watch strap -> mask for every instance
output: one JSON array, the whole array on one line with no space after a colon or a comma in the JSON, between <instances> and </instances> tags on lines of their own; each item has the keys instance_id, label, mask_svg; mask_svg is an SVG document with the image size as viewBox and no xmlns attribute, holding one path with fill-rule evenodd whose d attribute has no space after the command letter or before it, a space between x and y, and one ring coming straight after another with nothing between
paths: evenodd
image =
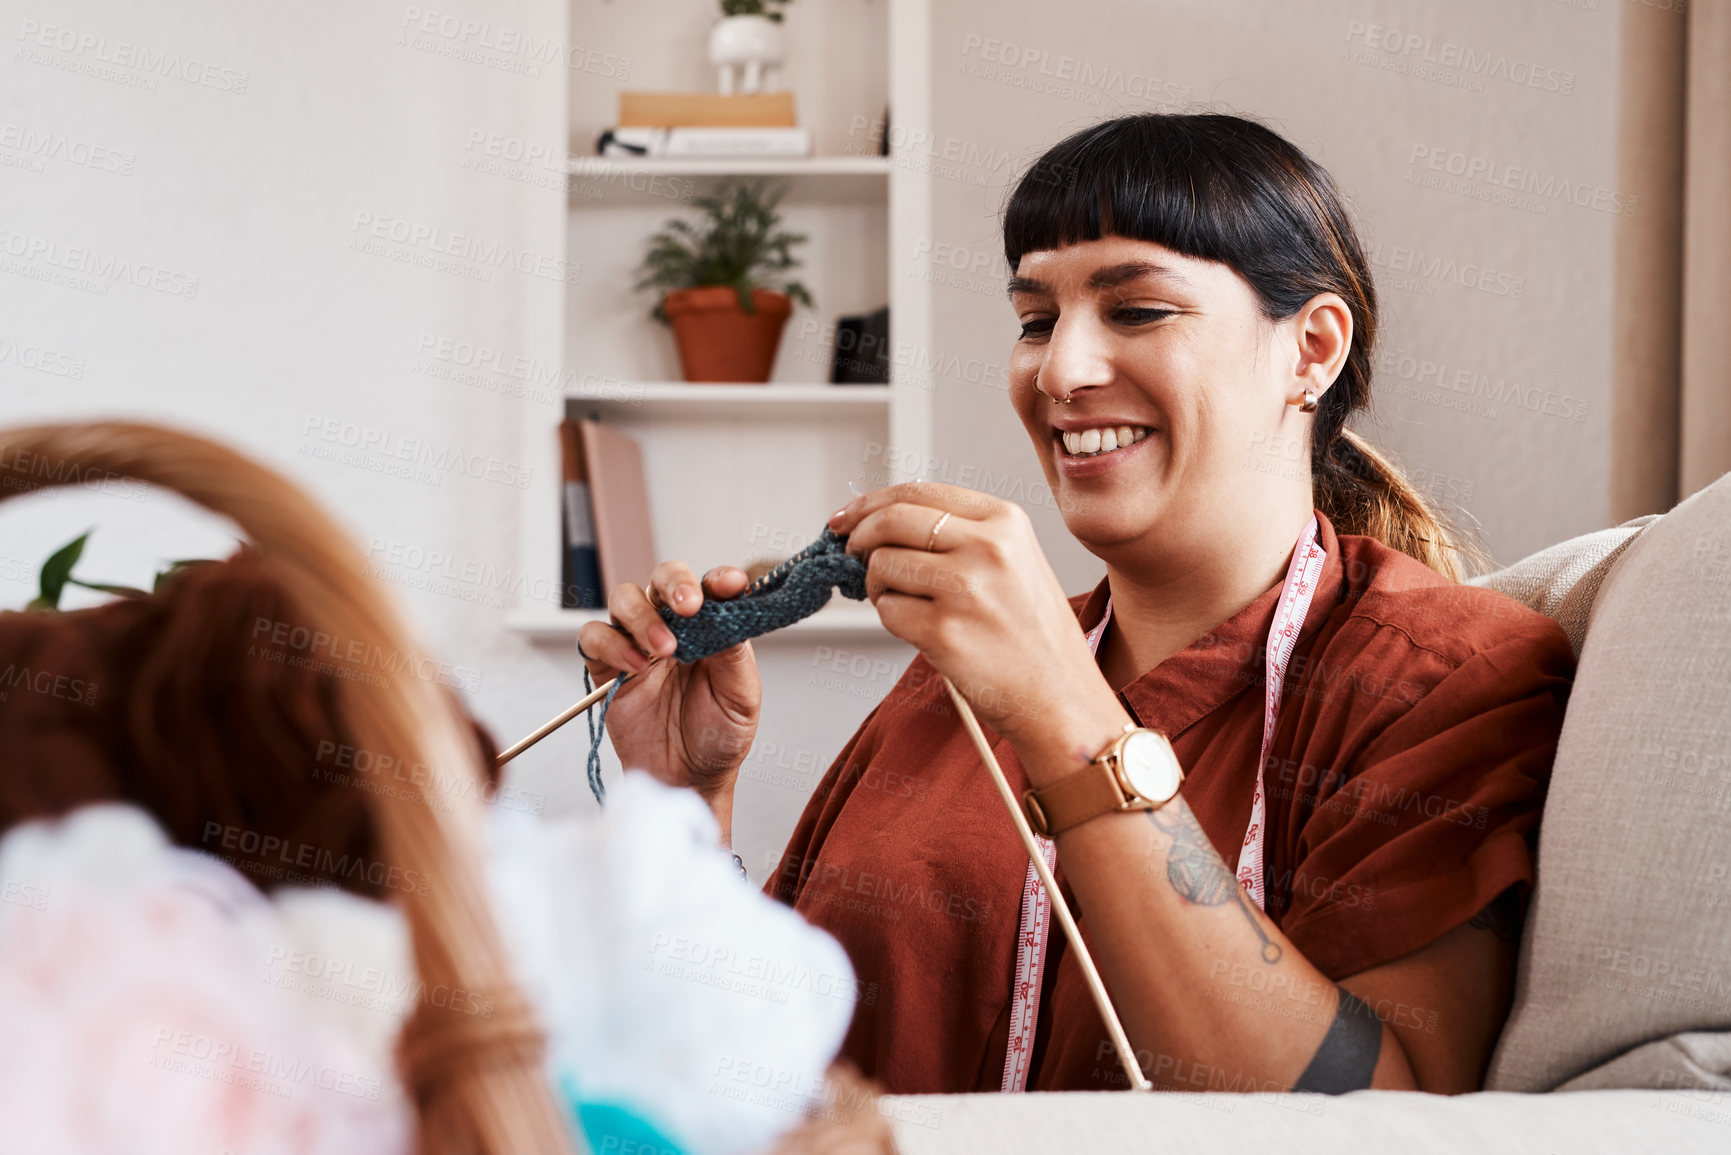
<instances>
[{"instance_id":1,"label":"watch strap","mask_svg":"<svg viewBox=\"0 0 1731 1155\"><path fill-rule=\"evenodd\" d=\"M1027 790L1023 796L1023 807L1033 828L1045 837L1051 837L1094 817L1124 808L1129 799L1119 785L1110 764L1103 760L1093 762L1058 781L1042 788Z\"/></svg>"}]
</instances>

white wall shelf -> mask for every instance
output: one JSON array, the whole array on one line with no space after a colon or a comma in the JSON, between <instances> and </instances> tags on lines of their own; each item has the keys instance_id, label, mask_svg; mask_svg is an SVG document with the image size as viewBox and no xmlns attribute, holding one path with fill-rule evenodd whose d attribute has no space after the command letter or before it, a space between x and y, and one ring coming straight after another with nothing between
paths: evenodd
<instances>
[{"instance_id":1,"label":"white wall shelf","mask_svg":"<svg viewBox=\"0 0 1731 1155\"><path fill-rule=\"evenodd\" d=\"M864 637L876 635L889 639L875 610L869 603L855 603L842 598L837 593L823 610L786 628L758 639L754 645L769 644L784 638L791 641L807 641L819 637ZM609 616L605 610L559 610L542 608L513 611L507 618L507 626L530 639L553 642L574 642L581 627L588 622L608 622Z\"/></svg>"},{"instance_id":2,"label":"white wall shelf","mask_svg":"<svg viewBox=\"0 0 1731 1155\"><path fill-rule=\"evenodd\" d=\"M885 199L887 179L893 168L890 158L870 156L787 158L662 158L635 160L572 156L566 164L572 210L579 213L596 198L631 203L677 202L686 199L699 183L734 177L763 177L788 184L788 201L818 200L843 202Z\"/></svg>"},{"instance_id":3,"label":"white wall shelf","mask_svg":"<svg viewBox=\"0 0 1731 1155\"><path fill-rule=\"evenodd\" d=\"M565 391L566 400L575 407L607 417L647 418L664 417L792 417L884 412L892 399L889 385L705 384L607 381L573 385Z\"/></svg>"},{"instance_id":4,"label":"white wall shelf","mask_svg":"<svg viewBox=\"0 0 1731 1155\"><path fill-rule=\"evenodd\" d=\"M567 161L567 172L572 175L605 177L647 174L690 176L785 176L886 177L892 170L890 158L878 156L804 157L662 158L627 159L573 156Z\"/></svg>"},{"instance_id":5,"label":"white wall shelf","mask_svg":"<svg viewBox=\"0 0 1731 1155\"><path fill-rule=\"evenodd\" d=\"M828 514L858 488L907 480L930 451L932 407L930 286L914 258L920 241L931 237L931 177L917 146L874 156L886 105L898 130L891 142L930 140L930 0L839 0L789 14L789 86L819 154L811 157L669 158L567 157L566 252L576 275L564 287L562 362L574 379L563 395L563 415L610 422L642 445L656 554L705 568L789 555L822 528ZM794 310L769 384L691 384L680 381L671 333L649 318L650 297L632 290L646 239L673 216L693 217L690 196L730 177L763 177L787 183L786 228L807 235L796 277L810 288L817 307ZM562 574L556 416L526 411L524 446L538 482L523 492L522 569L544 587L556 588ZM837 317L871 312L887 303L890 311L891 381L884 385L828 385ZM567 92L567 139L580 149L616 118L619 82L574 76ZM787 631L791 639L847 634L862 645L892 642L871 608L844 602ZM507 627L531 640L568 644L596 613L525 602L507 616ZM595 0L572 0L572 20L600 42L638 43L648 18L634 8ZM713 77L669 46L633 73L629 89L690 91ZM674 0L658 19L705 29L713 20L712 3Z\"/></svg>"}]
</instances>

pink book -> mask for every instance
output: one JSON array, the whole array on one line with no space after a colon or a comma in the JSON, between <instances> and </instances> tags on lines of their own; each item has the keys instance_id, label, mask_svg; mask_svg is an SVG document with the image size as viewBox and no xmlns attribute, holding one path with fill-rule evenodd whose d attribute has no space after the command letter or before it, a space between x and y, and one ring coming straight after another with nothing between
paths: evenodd
<instances>
[{"instance_id":1,"label":"pink book","mask_svg":"<svg viewBox=\"0 0 1731 1155\"><path fill-rule=\"evenodd\" d=\"M646 585L657 560L641 448L632 438L595 420L584 419L578 425L588 476L603 593L623 583Z\"/></svg>"}]
</instances>

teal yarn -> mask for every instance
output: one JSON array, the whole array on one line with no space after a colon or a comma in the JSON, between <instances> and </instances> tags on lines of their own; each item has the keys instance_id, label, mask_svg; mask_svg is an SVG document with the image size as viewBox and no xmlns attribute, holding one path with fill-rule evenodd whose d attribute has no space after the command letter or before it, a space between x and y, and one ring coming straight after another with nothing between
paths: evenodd
<instances>
[{"instance_id":1,"label":"teal yarn","mask_svg":"<svg viewBox=\"0 0 1731 1155\"><path fill-rule=\"evenodd\" d=\"M631 1152L635 1155L684 1155L684 1149L669 1138L652 1123L629 1107L611 1103L586 1101L581 1095L574 1079L566 1072L557 1079L568 1112L585 1138L588 1150L595 1152Z\"/></svg>"},{"instance_id":2,"label":"teal yarn","mask_svg":"<svg viewBox=\"0 0 1731 1155\"><path fill-rule=\"evenodd\" d=\"M681 663L692 663L811 616L829 602L832 588L853 601L866 600L866 566L863 560L846 553L846 539L826 527L814 542L758 579L739 597L727 600L706 599L696 614L686 618L663 606L658 613L678 643L673 657ZM591 743L587 768L589 784L598 801L604 803L604 789L600 775L600 740L605 731L605 717L613 699L628 676L622 673L597 714L588 714ZM586 664L584 674L586 691L591 685Z\"/></svg>"}]
</instances>

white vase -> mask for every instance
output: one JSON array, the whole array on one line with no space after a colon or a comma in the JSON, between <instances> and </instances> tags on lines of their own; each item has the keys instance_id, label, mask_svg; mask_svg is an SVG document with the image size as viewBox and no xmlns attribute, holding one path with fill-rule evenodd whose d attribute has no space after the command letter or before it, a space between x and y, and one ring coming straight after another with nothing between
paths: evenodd
<instances>
[{"instance_id":1,"label":"white vase","mask_svg":"<svg viewBox=\"0 0 1731 1155\"><path fill-rule=\"evenodd\" d=\"M713 28L708 47L709 59L718 71L719 90L723 94L768 92L777 89L780 68L785 52L784 38L779 23L760 15L724 16Z\"/></svg>"}]
</instances>

